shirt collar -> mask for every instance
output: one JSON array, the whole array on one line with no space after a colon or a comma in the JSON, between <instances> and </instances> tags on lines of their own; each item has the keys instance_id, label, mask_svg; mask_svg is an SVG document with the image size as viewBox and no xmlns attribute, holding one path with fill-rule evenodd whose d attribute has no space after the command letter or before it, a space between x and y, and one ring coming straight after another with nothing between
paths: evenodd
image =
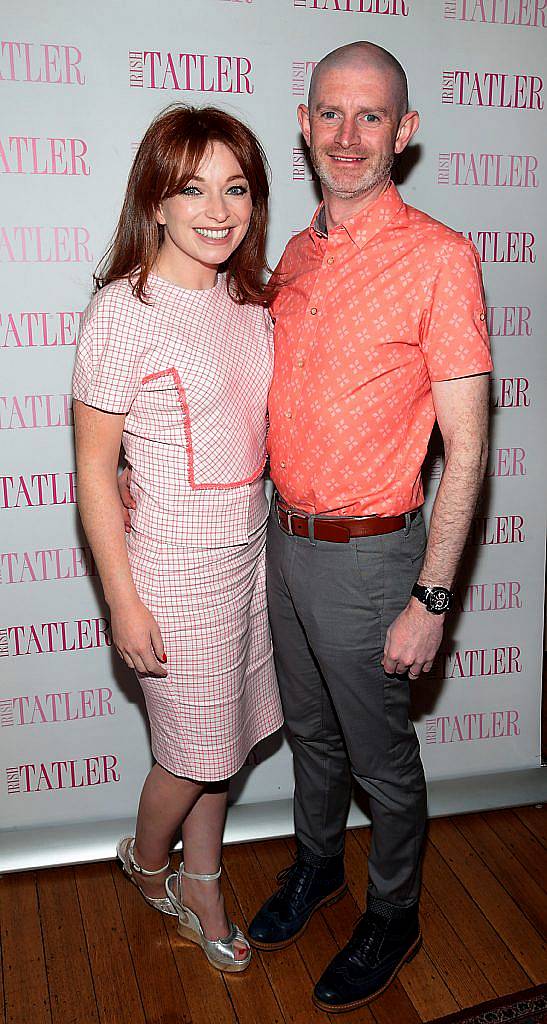
<instances>
[{"instance_id":1,"label":"shirt collar","mask_svg":"<svg viewBox=\"0 0 547 1024\"><path fill-rule=\"evenodd\" d=\"M331 233L345 231L350 240L361 250L382 228L395 219L405 205L395 185L391 181L389 187L375 201L372 205L336 227ZM328 237L326 222L324 203L321 203L314 213L309 229L309 233L316 248L320 246L320 240Z\"/></svg>"}]
</instances>

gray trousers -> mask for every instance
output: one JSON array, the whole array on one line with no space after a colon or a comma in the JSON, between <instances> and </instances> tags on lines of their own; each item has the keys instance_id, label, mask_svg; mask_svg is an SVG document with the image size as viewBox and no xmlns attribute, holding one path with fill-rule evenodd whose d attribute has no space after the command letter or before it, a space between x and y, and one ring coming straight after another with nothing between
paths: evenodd
<instances>
[{"instance_id":1,"label":"gray trousers","mask_svg":"<svg viewBox=\"0 0 547 1024\"><path fill-rule=\"evenodd\" d=\"M279 528L273 502L268 529L267 588L276 667L294 760L295 782L295 828L297 837L317 855L332 856L342 852L353 778L368 793L372 822L372 839L369 858L369 891L378 898L400 906L409 906L419 898L421 856L426 818L426 789L417 736L409 716L409 682L401 677L386 677L381 664L387 628L408 602L412 587L418 576L427 540L421 512L403 530L382 536L353 539L346 544L288 536Z\"/></svg>"}]
</instances>

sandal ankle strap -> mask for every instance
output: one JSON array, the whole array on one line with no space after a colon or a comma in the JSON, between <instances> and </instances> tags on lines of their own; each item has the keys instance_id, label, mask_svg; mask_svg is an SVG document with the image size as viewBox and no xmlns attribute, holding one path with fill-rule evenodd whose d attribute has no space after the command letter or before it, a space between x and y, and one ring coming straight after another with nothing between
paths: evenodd
<instances>
[{"instance_id":1,"label":"sandal ankle strap","mask_svg":"<svg viewBox=\"0 0 547 1024\"><path fill-rule=\"evenodd\" d=\"M133 851L134 845L134 839L129 846L128 851L129 859L132 869L138 874L145 876L152 876L161 874L171 866L169 861L163 867L155 870L149 870L144 868L135 860Z\"/></svg>"},{"instance_id":2,"label":"sandal ankle strap","mask_svg":"<svg viewBox=\"0 0 547 1024\"><path fill-rule=\"evenodd\" d=\"M201 874L185 871L184 862L181 862L179 872L181 876L195 880L204 881L214 881L221 877L222 867L220 866L217 872L213 873Z\"/></svg>"}]
</instances>

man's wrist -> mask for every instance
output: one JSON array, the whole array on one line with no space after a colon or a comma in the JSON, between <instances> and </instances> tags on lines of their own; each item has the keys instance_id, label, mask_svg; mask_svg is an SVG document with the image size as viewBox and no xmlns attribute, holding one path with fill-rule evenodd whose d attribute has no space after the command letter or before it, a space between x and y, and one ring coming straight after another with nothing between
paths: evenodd
<instances>
[{"instance_id":1,"label":"man's wrist","mask_svg":"<svg viewBox=\"0 0 547 1024\"><path fill-rule=\"evenodd\" d=\"M415 618L417 622L429 624L435 622L444 623L446 617L446 613L443 613L434 615L428 611L424 604L411 595L407 608Z\"/></svg>"}]
</instances>

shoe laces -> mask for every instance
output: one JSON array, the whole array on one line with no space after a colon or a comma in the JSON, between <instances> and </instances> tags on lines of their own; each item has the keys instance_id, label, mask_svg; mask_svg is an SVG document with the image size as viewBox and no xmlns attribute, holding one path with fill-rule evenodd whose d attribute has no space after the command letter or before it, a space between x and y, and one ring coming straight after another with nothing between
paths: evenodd
<instances>
[{"instance_id":1,"label":"shoe laces","mask_svg":"<svg viewBox=\"0 0 547 1024\"><path fill-rule=\"evenodd\" d=\"M378 958L379 951L386 931L386 922L379 918L369 914L364 916L355 931L351 941L352 948L352 952L359 961L371 963L375 962Z\"/></svg>"},{"instance_id":2,"label":"shoe laces","mask_svg":"<svg viewBox=\"0 0 547 1024\"><path fill-rule=\"evenodd\" d=\"M299 898L305 894L311 881L313 880L317 867L304 861L297 861L281 870L277 876L277 881L281 884L281 888L278 894L280 898L294 904Z\"/></svg>"}]
</instances>

